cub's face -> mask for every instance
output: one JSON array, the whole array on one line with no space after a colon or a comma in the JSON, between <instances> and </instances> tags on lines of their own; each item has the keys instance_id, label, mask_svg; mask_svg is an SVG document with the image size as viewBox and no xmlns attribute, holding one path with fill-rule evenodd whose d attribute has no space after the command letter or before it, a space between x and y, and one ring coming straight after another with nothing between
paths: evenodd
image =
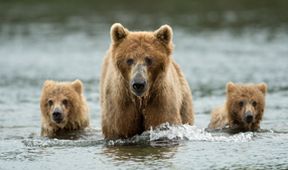
<instances>
[{"instance_id":1,"label":"cub's face","mask_svg":"<svg viewBox=\"0 0 288 170\"><path fill-rule=\"evenodd\" d=\"M65 126L68 120L68 115L70 110L72 106L71 100L66 96L62 94L55 94L57 95L52 95L47 99L47 103L46 103L48 110L49 117L51 121L52 122L58 126Z\"/></svg>"},{"instance_id":2,"label":"cub's face","mask_svg":"<svg viewBox=\"0 0 288 170\"><path fill-rule=\"evenodd\" d=\"M172 29L166 25L161 27L154 32L130 32L120 24L115 24L111 27L112 49L112 59L116 67L120 72L122 76L127 83L132 94L139 97L142 97L146 95L150 88L157 79L165 74L167 66L171 63L171 55L173 46L172 41Z\"/></svg>"},{"instance_id":3,"label":"cub's face","mask_svg":"<svg viewBox=\"0 0 288 170\"><path fill-rule=\"evenodd\" d=\"M263 83L258 84L254 85L247 85L235 84L231 82L227 84L227 103L229 115L230 125L232 127L247 131L250 130L255 130L259 128L259 124L262 118L264 110L265 104L265 96L267 88L267 85Z\"/></svg>"},{"instance_id":4,"label":"cub's face","mask_svg":"<svg viewBox=\"0 0 288 170\"><path fill-rule=\"evenodd\" d=\"M68 122L72 112L75 106L77 107L77 105L76 101L79 100L82 90L82 82L78 80L75 81L71 83L60 83L48 80L44 84L43 91L42 89L41 104L41 110L43 115L49 122L50 123L55 125L61 128L65 127L65 126Z\"/></svg>"}]
</instances>

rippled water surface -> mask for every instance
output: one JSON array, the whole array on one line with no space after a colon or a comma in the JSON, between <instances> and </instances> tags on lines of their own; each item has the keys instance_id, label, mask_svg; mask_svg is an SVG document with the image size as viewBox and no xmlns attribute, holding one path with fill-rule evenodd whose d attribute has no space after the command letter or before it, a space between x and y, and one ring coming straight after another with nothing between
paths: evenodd
<instances>
[{"instance_id":1,"label":"rippled water surface","mask_svg":"<svg viewBox=\"0 0 288 170\"><path fill-rule=\"evenodd\" d=\"M140 4L127 0L123 4L115 1L112 7L110 2L102 3L77 1L69 3L62 0L48 2L31 0L26 2L16 1L0 2L0 169L194 169L288 169L288 158L288 60L288 2L279 0L271 1L259 1L254 0L234 2L224 0L214 1L188 1L182 0L178 2L168 1L164 5L158 2L151 5L144 3ZM192 89L196 114L195 126L169 126L165 124L155 130L151 130L127 140L105 141L101 133L101 121L99 101L99 81L101 62L110 44L109 30L113 22L120 22L132 30L156 30L162 23L173 26L175 49L173 56L184 72ZM77 78L85 83L85 93L90 107L91 128L81 133L73 134L62 139L49 139L40 137L40 115L39 100L42 83L47 79L71 81ZM225 101L225 85L227 81L244 82L267 82L269 89L266 100L267 104L260 132L231 134L223 132L209 132L205 131L210 119L210 110Z\"/></svg>"}]
</instances>

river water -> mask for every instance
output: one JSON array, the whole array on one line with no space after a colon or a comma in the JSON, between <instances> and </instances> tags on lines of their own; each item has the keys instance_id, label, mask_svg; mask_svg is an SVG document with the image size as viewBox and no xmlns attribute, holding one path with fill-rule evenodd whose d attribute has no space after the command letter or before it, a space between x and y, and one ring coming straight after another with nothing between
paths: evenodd
<instances>
[{"instance_id":1,"label":"river water","mask_svg":"<svg viewBox=\"0 0 288 170\"><path fill-rule=\"evenodd\" d=\"M32 0L26 2L16 1L0 2L0 144L0 169L194 169L288 169L288 113L288 23L288 2L279 0L273 1L250 1L232 2L223 0L217 1L180 1L176 3L169 1L164 4L157 2L152 5L145 3L138 4L128 0L123 4L115 1L113 6L107 2L99 4L93 1L77 1L69 3L62 0L49 2ZM155 130L151 130L127 140L105 141L101 133L101 120L99 98L99 84L101 63L110 43L110 26L115 22L120 22L132 30L155 30L163 24L169 24L173 27L175 49L173 57L181 67L192 89L196 114L195 126L169 126L165 124ZM80 134L72 134L77 139L48 139L40 137L40 112L39 99L43 82L47 79L63 81L71 81L77 78L81 79L85 86L85 94L90 108L91 128ZM269 88L266 98L266 108L260 132L250 132L234 134L228 134L224 132L210 132L204 131L209 122L211 109L225 101L225 85L227 81L242 82L266 82Z\"/></svg>"}]
</instances>

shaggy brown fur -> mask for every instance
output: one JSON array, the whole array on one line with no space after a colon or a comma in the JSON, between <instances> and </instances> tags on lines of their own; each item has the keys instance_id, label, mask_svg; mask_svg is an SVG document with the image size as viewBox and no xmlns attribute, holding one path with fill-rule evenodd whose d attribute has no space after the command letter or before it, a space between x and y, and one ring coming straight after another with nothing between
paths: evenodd
<instances>
[{"instance_id":1,"label":"shaggy brown fur","mask_svg":"<svg viewBox=\"0 0 288 170\"><path fill-rule=\"evenodd\" d=\"M89 125L89 121L88 108L86 102L86 100L83 95L83 85L80 80L76 80L73 82L57 82L50 80L46 80L43 86L40 102L40 106L42 114L41 118L42 122L42 128L41 135L44 136L52 137L56 135L60 132L66 131L79 130L83 129Z\"/></svg>"},{"instance_id":2,"label":"shaggy brown fur","mask_svg":"<svg viewBox=\"0 0 288 170\"><path fill-rule=\"evenodd\" d=\"M208 128L216 129L214 128L223 128L227 125L232 129L242 131L254 131L260 128L260 122L263 116L265 105L265 97L267 86L265 83L255 84L236 84L229 82L226 86L227 100L224 106L214 109L211 114L211 120Z\"/></svg>"},{"instance_id":3,"label":"shaggy brown fur","mask_svg":"<svg viewBox=\"0 0 288 170\"><path fill-rule=\"evenodd\" d=\"M192 125L194 121L194 115L192 105L192 98L190 89L188 83L185 78L179 67L174 61L171 55L173 50L172 35L172 30L169 25L164 25L154 32L130 32L120 24L114 24L111 28L111 36L112 42L110 48L102 66L101 87L101 101L102 123L102 131L106 139L127 138L139 134L151 127L155 127L165 122L172 124L188 124ZM134 89L133 82L144 82L145 86L141 92Z\"/></svg>"}]
</instances>

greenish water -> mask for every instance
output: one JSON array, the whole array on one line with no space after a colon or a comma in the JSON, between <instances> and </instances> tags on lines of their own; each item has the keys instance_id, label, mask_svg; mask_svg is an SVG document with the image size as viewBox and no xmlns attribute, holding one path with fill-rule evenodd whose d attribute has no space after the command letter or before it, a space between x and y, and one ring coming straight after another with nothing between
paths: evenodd
<instances>
[{"instance_id":1,"label":"greenish water","mask_svg":"<svg viewBox=\"0 0 288 170\"><path fill-rule=\"evenodd\" d=\"M288 169L288 114L288 63L288 1L282 0L269 1L265 0L260 1L252 0L184 1L186 0L161 2L113 1L102 2L92 1L58 1L15 0L11 1L0 1L0 141L0 169L142 169ZM101 132L100 124L101 120L99 101L99 80L101 63L110 43L109 30L113 22L120 22L131 30L155 30L162 24L169 24L173 27L175 48L174 57L186 76L192 89L196 114L195 126L163 127L154 131L149 131L128 140L104 141ZM48 139L40 138L40 110L39 101L42 84L46 79L71 81L77 78L85 83L85 92L91 112L91 128L82 134L77 134L78 140ZM224 133L205 131L210 119L209 110L225 101L225 85L227 81L244 82L266 82L269 87L266 110L261 125L263 131L255 133L250 132L231 135Z\"/></svg>"}]
</instances>

